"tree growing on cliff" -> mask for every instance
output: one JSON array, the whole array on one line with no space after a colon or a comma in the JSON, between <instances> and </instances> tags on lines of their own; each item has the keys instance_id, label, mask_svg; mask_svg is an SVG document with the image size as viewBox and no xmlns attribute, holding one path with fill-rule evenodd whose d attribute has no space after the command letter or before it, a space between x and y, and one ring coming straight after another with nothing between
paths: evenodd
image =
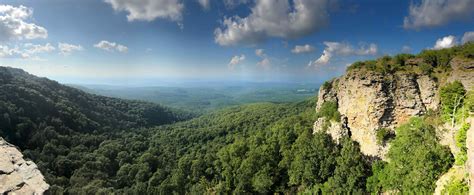
<instances>
[{"instance_id":1,"label":"tree growing on cliff","mask_svg":"<svg viewBox=\"0 0 474 195\"><path fill-rule=\"evenodd\" d=\"M453 127L454 127L456 123L458 118L462 118L462 116L459 116L460 112L460 108L463 106L464 100L466 93L466 91L463 86L459 81L455 81L455 82L450 83L440 89L440 95L442 106L442 116L445 120L450 122Z\"/></svg>"},{"instance_id":2,"label":"tree growing on cliff","mask_svg":"<svg viewBox=\"0 0 474 195\"><path fill-rule=\"evenodd\" d=\"M453 158L448 148L440 145L436 137L435 128L427 123L421 118L416 117L411 119L409 123L403 125L396 129L397 135L395 139L391 142L391 146L387 155L390 160L388 164L373 164L380 167L372 169L375 171L372 177L368 179L369 183L367 187L374 191L381 187L383 191L389 191L393 190L404 193L430 193L434 191L436 181L441 174L447 171L452 164Z\"/></svg>"}]
</instances>

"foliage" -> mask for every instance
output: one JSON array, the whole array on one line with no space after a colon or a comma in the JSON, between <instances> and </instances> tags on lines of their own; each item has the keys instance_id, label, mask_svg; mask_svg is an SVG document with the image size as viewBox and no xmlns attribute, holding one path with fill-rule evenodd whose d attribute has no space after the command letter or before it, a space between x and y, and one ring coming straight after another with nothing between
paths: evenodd
<instances>
[{"instance_id":1,"label":"foliage","mask_svg":"<svg viewBox=\"0 0 474 195\"><path fill-rule=\"evenodd\" d=\"M338 106L336 102L331 101L327 101L323 103L317 114L317 118L325 117L326 119L335 121L340 122L341 116L338 110Z\"/></svg>"},{"instance_id":2,"label":"foliage","mask_svg":"<svg viewBox=\"0 0 474 195\"><path fill-rule=\"evenodd\" d=\"M379 145L383 144L389 139L394 136L389 129L385 128L381 128L376 131L376 138L377 142Z\"/></svg>"},{"instance_id":3,"label":"foliage","mask_svg":"<svg viewBox=\"0 0 474 195\"><path fill-rule=\"evenodd\" d=\"M339 194L363 194L365 191L365 185L367 177L370 175L370 171L368 163L365 161L363 156L360 152L358 144L347 137L345 137L342 142L342 148L340 154L336 159L337 165L335 169L334 174L324 185L323 194L328 194L332 193Z\"/></svg>"},{"instance_id":4,"label":"foliage","mask_svg":"<svg viewBox=\"0 0 474 195\"><path fill-rule=\"evenodd\" d=\"M458 131L455 138L456 144L460 151L459 152L456 156L456 164L459 165L464 165L467 159L467 145L466 147L467 131L468 131L470 127L470 123L466 123L462 125L462 126Z\"/></svg>"},{"instance_id":5,"label":"foliage","mask_svg":"<svg viewBox=\"0 0 474 195\"><path fill-rule=\"evenodd\" d=\"M441 193L441 194L456 195L465 195L469 194L469 187L467 182L465 179L459 180L461 179L456 179L452 178L449 183L447 183Z\"/></svg>"},{"instance_id":6,"label":"foliage","mask_svg":"<svg viewBox=\"0 0 474 195\"><path fill-rule=\"evenodd\" d=\"M406 65L406 61L409 59L411 59L415 57L414 55L410 54L397 54L399 55L395 55L393 59L394 59L394 63L400 65L400 66L404 66Z\"/></svg>"},{"instance_id":7,"label":"foliage","mask_svg":"<svg viewBox=\"0 0 474 195\"><path fill-rule=\"evenodd\" d=\"M446 84L445 86L440 89L440 98L442 106L442 117L446 122L450 122L454 126L460 117L459 114L460 114L460 110L463 105L466 92L461 82L457 81L454 81L456 82Z\"/></svg>"},{"instance_id":8,"label":"foliage","mask_svg":"<svg viewBox=\"0 0 474 195\"><path fill-rule=\"evenodd\" d=\"M147 101L168 106L172 108L182 109L200 115L224 108L244 104L262 102L269 102L280 103L301 101L314 96L317 90L314 86L318 84L310 85L302 85L298 83L290 83L286 84L282 83L275 84L271 83L224 83L220 83L204 84L186 83L173 86L136 87L104 86L73 86L75 87L94 94L127 99Z\"/></svg>"},{"instance_id":9,"label":"foliage","mask_svg":"<svg viewBox=\"0 0 474 195\"><path fill-rule=\"evenodd\" d=\"M431 193L434 191L436 180L441 174L448 170L451 165L453 160L449 149L439 144L436 136L435 129L420 118L415 117L410 120L410 122L401 126L396 130L397 135L391 143L390 149L387 155L390 160L388 164L384 165L378 164L373 164L373 169L374 173L372 177L368 179L367 188L376 191L384 191L395 190L404 193L404 192Z\"/></svg>"},{"instance_id":10,"label":"foliage","mask_svg":"<svg viewBox=\"0 0 474 195\"><path fill-rule=\"evenodd\" d=\"M440 71L445 72L450 69L449 63L454 57L458 57L474 59L474 42L470 42L463 45L445 49L437 50L425 50L416 55L406 54L400 54L393 57L385 56L376 60L372 60L352 63L352 65L347 68L347 71L359 70L364 69L369 71L373 71L378 72L384 74L388 73L392 73L400 71L417 72L421 71L421 73L431 75L434 71L436 69ZM421 59L423 63L418 62L418 64L409 64L405 63L410 59L414 59L412 58Z\"/></svg>"}]
</instances>

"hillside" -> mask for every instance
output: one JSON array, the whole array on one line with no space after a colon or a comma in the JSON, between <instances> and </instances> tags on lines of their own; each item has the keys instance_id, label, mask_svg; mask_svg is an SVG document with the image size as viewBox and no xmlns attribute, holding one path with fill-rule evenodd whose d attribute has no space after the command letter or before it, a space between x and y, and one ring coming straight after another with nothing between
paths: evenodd
<instances>
[{"instance_id":1,"label":"hillside","mask_svg":"<svg viewBox=\"0 0 474 195\"><path fill-rule=\"evenodd\" d=\"M418 55L399 55L366 62L358 62L348 68L347 73L321 86L318 98L295 103L260 103L237 106L211 112L190 120L177 122L187 117L155 104L109 98L88 94L43 78L38 78L17 69L3 68L1 92L3 110L2 135L20 147L26 157L35 161L50 187L48 193L57 194L174 194L215 194L318 193L355 194L390 192L409 193L440 193L467 194L473 153L471 136L474 130L471 123L474 110L474 95L472 91L473 66L472 43L452 49L425 51Z\"/></svg>"},{"instance_id":2,"label":"hillside","mask_svg":"<svg viewBox=\"0 0 474 195\"><path fill-rule=\"evenodd\" d=\"M52 130L61 134L104 132L110 132L132 128L143 127L149 127L158 125L171 123L189 118L188 114L150 103L137 101L131 101L88 94L77 89L65 86L45 78L41 78L28 74L22 70L4 67L0 67L0 112L2 113L0 130L0 135L9 141L23 148L31 143L32 139L45 131Z\"/></svg>"}]
</instances>

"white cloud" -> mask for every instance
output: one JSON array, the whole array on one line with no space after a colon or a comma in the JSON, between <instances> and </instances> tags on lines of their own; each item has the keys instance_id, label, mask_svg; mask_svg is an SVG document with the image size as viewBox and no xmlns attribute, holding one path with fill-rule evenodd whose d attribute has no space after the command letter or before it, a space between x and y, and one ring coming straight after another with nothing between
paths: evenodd
<instances>
[{"instance_id":1,"label":"white cloud","mask_svg":"<svg viewBox=\"0 0 474 195\"><path fill-rule=\"evenodd\" d=\"M35 59L39 59L38 54L44 53L48 53L54 51L56 48L49 43L42 45L37 45L29 43L25 43L22 47L17 46L13 47L9 47L8 45L0 45L0 58L14 58Z\"/></svg>"},{"instance_id":2,"label":"white cloud","mask_svg":"<svg viewBox=\"0 0 474 195\"><path fill-rule=\"evenodd\" d=\"M472 32L467 32L463 35L462 40L462 44L472 41L474 41L474 31L470 31Z\"/></svg>"},{"instance_id":3,"label":"white cloud","mask_svg":"<svg viewBox=\"0 0 474 195\"><path fill-rule=\"evenodd\" d=\"M228 66L230 70L234 70L237 65L241 63L241 62L245 60L246 56L245 58L245 55L239 55L241 56L235 55L237 56L233 56L231 60L228 65Z\"/></svg>"},{"instance_id":4,"label":"white cloud","mask_svg":"<svg viewBox=\"0 0 474 195\"><path fill-rule=\"evenodd\" d=\"M232 9L241 4L246 4L250 2L250 0L224 0L225 7L228 9Z\"/></svg>"},{"instance_id":5,"label":"white cloud","mask_svg":"<svg viewBox=\"0 0 474 195\"><path fill-rule=\"evenodd\" d=\"M118 52L124 53L128 52L128 48L125 46L114 42L110 42L105 40L103 40L98 43L94 45L94 47L105 50L111 52L116 51L120 51Z\"/></svg>"},{"instance_id":6,"label":"white cloud","mask_svg":"<svg viewBox=\"0 0 474 195\"><path fill-rule=\"evenodd\" d=\"M48 34L46 29L33 23L28 23L27 20L31 18L33 14L33 10L24 6L14 7L10 5L0 5L0 42L5 41L17 39L17 40L28 39L47 38Z\"/></svg>"},{"instance_id":7,"label":"white cloud","mask_svg":"<svg viewBox=\"0 0 474 195\"><path fill-rule=\"evenodd\" d=\"M258 62L257 65L258 66L263 69L266 70L270 70L271 68L271 62L267 55L265 54L264 49L256 49L255 52L256 56L262 58L261 61Z\"/></svg>"},{"instance_id":8,"label":"white cloud","mask_svg":"<svg viewBox=\"0 0 474 195\"><path fill-rule=\"evenodd\" d=\"M80 51L84 50L82 46L80 45L76 45L65 43L60 43L62 42L58 43L58 48L60 52L60 54L65 55L69 55L73 52L76 51Z\"/></svg>"},{"instance_id":9,"label":"white cloud","mask_svg":"<svg viewBox=\"0 0 474 195\"><path fill-rule=\"evenodd\" d=\"M435 44L433 48L434 49L438 50L439 49L450 48L457 45L457 41L455 36L449 35L451 36L448 36L438 39Z\"/></svg>"},{"instance_id":10,"label":"white cloud","mask_svg":"<svg viewBox=\"0 0 474 195\"><path fill-rule=\"evenodd\" d=\"M309 62L308 66L312 66L317 67L328 64L333 57L337 55L341 56L360 55L376 55L378 51L378 49L377 45L372 43L368 45L362 45L358 48L357 49L355 48L351 45L347 43L335 42L325 42L323 43L327 46L324 50L322 55L317 59Z\"/></svg>"},{"instance_id":11,"label":"white cloud","mask_svg":"<svg viewBox=\"0 0 474 195\"><path fill-rule=\"evenodd\" d=\"M298 54L305 53L309 53L314 51L314 47L310 46L312 45L307 44L305 45L297 45L290 51L293 53Z\"/></svg>"},{"instance_id":12,"label":"white cloud","mask_svg":"<svg viewBox=\"0 0 474 195\"><path fill-rule=\"evenodd\" d=\"M261 61L257 63L257 65L265 70L270 70L271 68L271 62L269 58L265 57L261 60Z\"/></svg>"},{"instance_id":13,"label":"white cloud","mask_svg":"<svg viewBox=\"0 0 474 195\"><path fill-rule=\"evenodd\" d=\"M28 53L32 54L43 53L51 52L55 50L56 48L49 43L47 43L43 45L37 45L29 43L24 44L24 46L26 49L25 51Z\"/></svg>"},{"instance_id":14,"label":"white cloud","mask_svg":"<svg viewBox=\"0 0 474 195\"><path fill-rule=\"evenodd\" d=\"M111 4L113 9L117 11L124 11L128 12L127 17L128 21L142 20L147 21L152 21L157 18L168 19L172 21L180 22L182 19L182 13L184 9L184 4L179 0L124 0L103 0L107 3Z\"/></svg>"},{"instance_id":15,"label":"white cloud","mask_svg":"<svg viewBox=\"0 0 474 195\"><path fill-rule=\"evenodd\" d=\"M474 0L423 0L420 5L411 4L409 8L409 16L404 17L404 29L418 29L426 27L434 27L443 25L455 20L468 19L474 12Z\"/></svg>"},{"instance_id":16,"label":"white cloud","mask_svg":"<svg viewBox=\"0 0 474 195\"><path fill-rule=\"evenodd\" d=\"M214 32L215 36L215 42L221 45L225 46L242 44L249 45L253 45L264 40L269 37L296 38L310 34L318 30L327 24L328 16L328 8L329 0L294 0L292 4L287 0L257 0L255 5L251 10L251 14L243 18L236 16L229 18L224 18L222 27L217 28Z\"/></svg>"},{"instance_id":17,"label":"white cloud","mask_svg":"<svg viewBox=\"0 0 474 195\"><path fill-rule=\"evenodd\" d=\"M25 57L20 51L18 47L12 48L9 47L5 45L0 45L0 58L16 58L21 57L21 58Z\"/></svg>"},{"instance_id":18,"label":"white cloud","mask_svg":"<svg viewBox=\"0 0 474 195\"><path fill-rule=\"evenodd\" d=\"M404 45L401 50L402 53L411 53L412 49L410 46Z\"/></svg>"},{"instance_id":19,"label":"white cloud","mask_svg":"<svg viewBox=\"0 0 474 195\"><path fill-rule=\"evenodd\" d=\"M264 51L264 49L257 49L256 48L255 53L258 57L264 57L265 56Z\"/></svg>"},{"instance_id":20,"label":"white cloud","mask_svg":"<svg viewBox=\"0 0 474 195\"><path fill-rule=\"evenodd\" d=\"M210 4L210 0L197 0L199 4L204 8L202 9L209 10L211 5Z\"/></svg>"}]
</instances>

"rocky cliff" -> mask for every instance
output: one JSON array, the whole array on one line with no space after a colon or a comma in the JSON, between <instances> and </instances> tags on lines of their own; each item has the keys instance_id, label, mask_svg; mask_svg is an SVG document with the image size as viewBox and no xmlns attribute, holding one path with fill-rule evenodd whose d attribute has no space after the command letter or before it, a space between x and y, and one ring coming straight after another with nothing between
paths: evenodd
<instances>
[{"instance_id":1,"label":"rocky cliff","mask_svg":"<svg viewBox=\"0 0 474 195\"><path fill-rule=\"evenodd\" d=\"M407 122L411 117L425 114L430 110L437 110L440 104L438 87L444 82L451 82L455 80L460 80L467 89L471 88L474 84L474 61L455 58L450 63L452 69L443 80L437 79L431 75L423 73L419 71L404 71L384 72L372 71L365 69L358 69L349 71L344 75L331 81L320 88L316 110L318 111L324 103L329 101L336 102L341 116L341 123L330 122L329 128L322 128L325 119L319 119L315 122L313 131L322 131L323 129L336 140L344 134L350 135L352 139L360 143L361 150L365 155L383 158L389 146L388 144L384 144L377 141L377 132L383 128L388 130L394 133L394 128L403 123ZM408 62L415 66L420 63L420 59L413 59Z\"/></svg>"},{"instance_id":2,"label":"rocky cliff","mask_svg":"<svg viewBox=\"0 0 474 195\"><path fill-rule=\"evenodd\" d=\"M343 118L341 126L346 126L350 134L352 139L360 143L362 152L367 155L382 157L386 146L377 144L376 135L377 131L383 128L387 128L392 129L396 126L405 122L413 116L424 114L430 109L437 109L439 104L437 84L435 80L426 75L420 75L409 73L404 73L384 74L375 72L355 71L351 71L345 75L332 81L330 87L319 89L318 106L318 110L324 102L329 101L337 102L338 110ZM333 132L329 131L330 134L338 134ZM315 131L319 126L315 125Z\"/></svg>"},{"instance_id":3,"label":"rocky cliff","mask_svg":"<svg viewBox=\"0 0 474 195\"><path fill-rule=\"evenodd\" d=\"M43 194L50 186L44 181L44 177L38 169L35 163L31 161L27 161L23 159L23 156L19 150L14 146L8 143L1 138L0 139L0 194Z\"/></svg>"}]
</instances>

